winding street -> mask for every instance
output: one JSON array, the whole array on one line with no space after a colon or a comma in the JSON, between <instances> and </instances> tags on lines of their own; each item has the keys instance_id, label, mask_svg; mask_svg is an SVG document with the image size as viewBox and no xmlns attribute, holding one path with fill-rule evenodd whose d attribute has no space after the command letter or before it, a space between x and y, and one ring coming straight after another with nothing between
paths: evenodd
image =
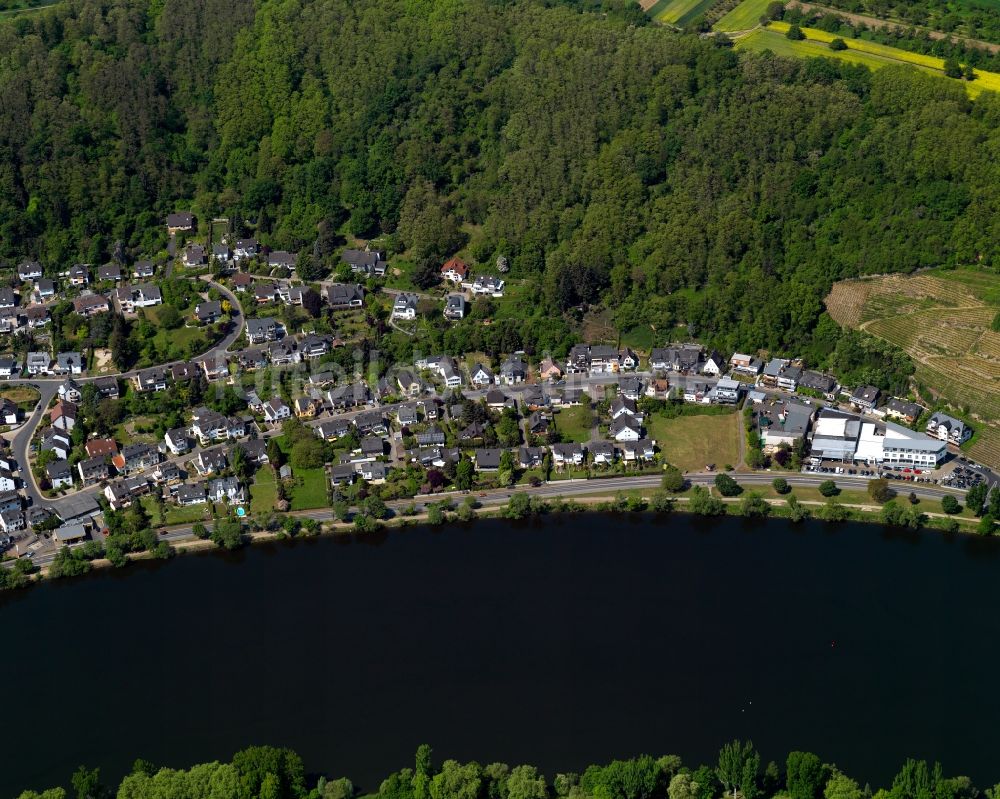
<instances>
[{"instance_id":1,"label":"winding street","mask_svg":"<svg viewBox=\"0 0 1000 799\"><path fill-rule=\"evenodd\" d=\"M57 513L76 497L97 491L100 487L96 485L84 488L57 499L48 499L43 496L29 465L30 443L60 385L65 381L66 377L32 377L25 379L9 380L10 384L30 385L39 391L40 397L37 407L13 433L4 436L10 446L11 454L19 469L24 492L29 499L29 504L47 508ZM189 360L199 362L226 355L243 332L245 321L242 305L234 293L208 276L202 276L201 280L218 290L232 305L235 325L222 339L205 352ZM73 379L80 385L103 377L114 377L120 380L129 379L145 369L136 369L123 372L115 372L98 376L80 376ZM157 365L166 368L187 361L177 360Z\"/></svg>"}]
</instances>

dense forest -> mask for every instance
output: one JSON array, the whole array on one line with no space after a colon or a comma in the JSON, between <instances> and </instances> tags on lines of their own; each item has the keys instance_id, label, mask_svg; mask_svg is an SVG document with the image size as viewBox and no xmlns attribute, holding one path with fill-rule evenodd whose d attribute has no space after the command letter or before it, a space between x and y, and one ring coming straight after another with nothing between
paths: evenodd
<instances>
[{"instance_id":1,"label":"dense forest","mask_svg":"<svg viewBox=\"0 0 1000 799\"><path fill-rule=\"evenodd\" d=\"M430 747L423 745L417 749L414 765L388 776L366 799L718 799L728 797L735 799L892 799L974 799L982 795L967 777L945 777L940 765L908 759L888 788L874 792L811 752L792 751L781 766L772 761L765 766L751 742L733 741L720 749L717 762L691 770L676 756L647 756L590 766L580 773L558 773L550 783L534 766L447 761L435 765ZM23 792L18 799L112 799L338 799L363 796L347 778L307 777L301 758L292 750L261 746L237 752L230 763L212 762L183 770L160 768L145 760L137 760L116 791L102 784L99 771L82 767L73 775L71 793L62 788ZM1000 786L985 789L985 799L997 799Z\"/></svg>"},{"instance_id":2,"label":"dense forest","mask_svg":"<svg viewBox=\"0 0 1000 799\"><path fill-rule=\"evenodd\" d=\"M513 277L536 282L536 319L552 318L583 303L604 303L616 310L618 326L679 324L718 347L809 351L830 283L844 277L961 262L995 268L1000 261L1000 101L990 93L971 103L961 87L902 67L878 71L821 59L803 62L735 52L723 43L644 25L632 2L612 0L591 10L537 0L165 0L70 0L62 5L0 25L0 259L40 258L48 268L106 260L120 240L131 257L155 252L165 243L164 213L190 206L203 220L224 213L275 247L325 253L350 236L384 235L391 251L405 253L419 276L466 243L477 262L508 256Z\"/></svg>"},{"instance_id":3,"label":"dense forest","mask_svg":"<svg viewBox=\"0 0 1000 799\"><path fill-rule=\"evenodd\" d=\"M890 0L825 0L820 4L855 13L862 13L912 24L947 33L1000 43L1000 7L991 0Z\"/></svg>"}]
</instances>

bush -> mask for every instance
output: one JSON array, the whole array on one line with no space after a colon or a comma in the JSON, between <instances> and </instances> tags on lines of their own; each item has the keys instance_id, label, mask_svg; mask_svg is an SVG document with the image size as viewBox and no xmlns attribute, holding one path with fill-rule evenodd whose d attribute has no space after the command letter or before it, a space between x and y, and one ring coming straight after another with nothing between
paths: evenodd
<instances>
[{"instance_id":1,"label":"bush","mask_svg":"<svg viewBox=\"0 0 1000 799\"><path fill-rule=\"evenodd\" d=\"M895 492L889 485L888 480L881 478L868 481L867 489L870 497L877 502L884 504L889 501L895 496Z\"/></svg>"},{"instance_id":2,"label":"bush","mask_svg":"<svg viewBox=\"0 0 1000 799\"><path fill-rule=\"evenodd\" d=\"M727 474L719 474L715 477L714 484L723 497L734 497L742 493L742 487L731 477Z\"/></svg>"},{"instance_id":3,"label":"bush","mask_svg":"<svg viewBox=\"0 0 1000 799\"><path fill-rule=\"evenodd\" d=\"M836 484L833 480L826 480L819 484L818 489L823 496L830 498L839 495L840 491Z\"/></svg>"},{"instance_id":4,"label":"bush","mask_svg":"<svg viewBox=\"0 0 1000 799\"><path fill-rule=\"evenodd\" d=\"M954 496L950 495L946 495L942 498L941 503L943 512L949 514L956 514L961 512L962 506Z\"/></svg>"},{"instance_id":5,"label":"bush","mask_svg":"<svg viewBox=\"0 0 1000 799\"><path fill-rule=\"evenodd\" d=\"M779 477L772 480L772 486L777 493L782 495L786 494L790 490L789 485L786 479Z\"/></svg>"},{"instance_id":6,"label":"bush","mask_svg":"<svg viewBox=\"0 0 1000 799\"><path fill-rule=\"evenodd\" d=\"M803 40L806 38L799 25L795 24L792 24L786 33L786 38L793 40Z\"/></svg>"},{"instance_id":7,"label":"bush","mask_svg":"<svg viewBox=\"0 0 1000 799\"><path fill-rule=\"evenodd\" d=\"M848 49L846 42L841 38L835 38L829 43L829 48L834 51L842 51Z\"/></svg>"},{"instance_id":8,"label":"bush","mask_svg":"<svg viewBox=\"0 0 1000 799\"><path fill-rule=\"evenodd\" d=\"M710 516L724 515L726 511L725 503L720 499L711 495L706 488L699 486L695 486L692 491L688 507L691 512L699 515Z\"/></svg>"},{"instance_id":9,"label":"bush","mask_svg":"<svg viewBox=\"0 0 1000 799\"><path fill-rule=\"evenodd\" d=\"M989 513L985 513L981 518L977 527L977 532L981 535L992 535L995 531L995 522L993 517Z\"/></svg>"},{"instance_id":10,"label":"bush","mask_svg":"<svg viewBox=\"0 0 1000 799\"><path fill-rule=\"evenodd\" d=\"M664 470L664 474L662 480L661 485L664 490L673 493L683 491L686 485L686 481L681 471L676 467L672 465L667 465Z\"/></svg>"},{"instance_id":11,"label":"bush","mask_svg":"<svg viewBox=\"0 0 1000 799\"><path fill-rule=\"evenodd\" d=\"M788 518L793 522L797 523L809 518L810 514L809 509L802 505L794 495L790 495L786 501L788 512Z\"/></svg>"},{"instance_id":12,"label":"bush","mask_svg":"<svg viewBox=\"0 0 1000 799\"><path fill-rule=\"evenodd\" d=\"M768 516L771 511L771 506L761 494L756 492L750 492L740 501L740 514L745 517L756 518L763 518Z\"/></svg>"}]
</instances>

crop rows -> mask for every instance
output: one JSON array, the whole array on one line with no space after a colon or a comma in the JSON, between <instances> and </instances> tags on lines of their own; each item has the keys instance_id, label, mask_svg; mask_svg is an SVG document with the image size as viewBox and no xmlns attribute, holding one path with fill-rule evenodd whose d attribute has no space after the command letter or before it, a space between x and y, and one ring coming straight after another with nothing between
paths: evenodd
<instances>
[{"instance_id":1,"label":"crop rows","mask_svg":"<svg viewBox=\"0 0 1000 799\"><path fill-rule=\"evenodd\" d=\"M981 355L985 358L1000 361L1000 333L989 330L984 333L980 338L975 347L975 352Z\"/></svg>"},{"instance_id":2,"label":"crop rows","mask_svg":"<svg viewBox=\"0 0 1000 799\"><path fill-rule=\"evenodd\" d=\"M969 454L978 461L994 468L1000 468L1000 427L990 426L983 426L978 432L978 436L975 441L969 448Z\"/></svg>"},{"instance_id":3,"label":"crop rows","mask_svg":"<svg viewBox=\"0 0 1000 799\"><path fill-rule=\"evenodd\" d=\"M956 406L968 406L971 412L987 420L1000 420L1000 386L982 375L966 375L956 371L954 359L948 358L935 358L929 363L921 363L917 365L916 378L937 393L948 399Z\"/></svg>"}]
</instances>

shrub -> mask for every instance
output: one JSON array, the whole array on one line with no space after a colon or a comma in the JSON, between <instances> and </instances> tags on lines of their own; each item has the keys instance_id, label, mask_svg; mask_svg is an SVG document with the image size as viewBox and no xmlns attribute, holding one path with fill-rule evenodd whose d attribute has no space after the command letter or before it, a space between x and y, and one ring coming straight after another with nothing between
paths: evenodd
<instances>
[{"instance_id":1,"label":"shrub","mask_svg":"<svg viewBox=\"0 0 1000 799\"><path fill-rule=\"evenodd\" d=\"M829 48L834 51L842 51L848 49L846 42L841 38L835 38L829 43Z\"/></svg>"},{"instance_id":2,"label":"shrub","mask_svg":"<svg viewBox=\"0 0 1000 799\"><path fill-rule=\"evenodd\" d=\"M880 503L884 503L890 501L896 494L889 485L888 480L881 478L868 481L867 489L870 497L874 500Z\"/></svg>"},{"instance_id":3,"label":"shrub","mask_svg":"<svg viewBox=\"0 0 1000 799\"><path fill-rule=\"evenodd\" d=\"M793 40L803 40L806 38L799 25L795 24L792 24L786 33L786 38Z\"/></svg>"},{"instance_id":4,"label":"shrub","mask_svg":"<svg viewBox=\"0 0 1000 799\"><path fill-rule=\"evenodd\" d=\"M721 495L725 497L732 497L737 496L743 491L740 485L731 477L727 474L718 474L715 478L714 482Z\"/></svg>"},{"instance_id":5,"label":"shrub","mask_svg":"<svg viewBox=\"0 0 1000 799\"><path fill-rule=\"evenodd\" d=\"M777 493L783 495L789 492L789 485L786 479L779 477L772 480L772 486Z\"/></svg>"},{"instance_id":6,"label":"shrub","mask_svg":"<svg viewBox=\"0 0 1000 799\"><path fill-rule=\"evenodd\" d=\"M819 484L818 489L823 496L828 498L836 496L841 492L833 480L826 480Z\"/></svg>"},{"instance_id":7,"label":"shrub","mask_svg":"<svg viewBox=\"0 0 1000 799\"><path fill-rule=\"evenodd\" d=\"M946 495L942 498L941 503L943 512L949 514L955 514L960 513L962 509L961 505L955 497L951 495Z\"/></svg>"}]
</instances>

